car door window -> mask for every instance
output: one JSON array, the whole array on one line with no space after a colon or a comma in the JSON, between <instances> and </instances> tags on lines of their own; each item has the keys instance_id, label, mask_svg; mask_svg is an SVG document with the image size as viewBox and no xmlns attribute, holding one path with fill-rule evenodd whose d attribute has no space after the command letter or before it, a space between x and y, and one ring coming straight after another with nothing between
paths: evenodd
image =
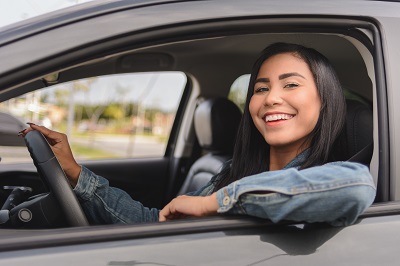
<instances>
[{"instance_id":1,"label":"car door window","mask_svg":"<svg viewBox=\"0 0 400 266\"><path fill-rule=\"evenodd\" d=\"M183 91L186 85L186 75L181 72L151 72L149 73L133 73L93 77L56 85L26 94L2 103L0 107L1 112L13 118L20 124L30 121L67 134L76 159L90 160L94 159L117 158L160 157L164 155L169 135L181 97ZM2 158L3 163L30 162L30 158L25 147L18 146L9 147L7 143L1 143L0 152L8 157Z\"/></svg>"}]
</instances>

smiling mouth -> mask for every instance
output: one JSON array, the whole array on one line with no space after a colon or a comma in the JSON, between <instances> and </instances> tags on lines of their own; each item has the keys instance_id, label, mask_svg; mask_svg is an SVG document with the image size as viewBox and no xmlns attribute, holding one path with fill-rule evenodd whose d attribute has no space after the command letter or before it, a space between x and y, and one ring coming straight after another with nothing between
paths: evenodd
<instances>
[{"instance_id":1,"label":"smiling mouth","mask_svg":"<svg viewBox=\"0 0 400 266\"><path fill-rule=\"evenodd\" d=\"M286 114L275 114L271 115L266 115L264 118L265 122L271 122L284 120L288 120L294 117L294 115Z\"/></svg>"}]
</instances>

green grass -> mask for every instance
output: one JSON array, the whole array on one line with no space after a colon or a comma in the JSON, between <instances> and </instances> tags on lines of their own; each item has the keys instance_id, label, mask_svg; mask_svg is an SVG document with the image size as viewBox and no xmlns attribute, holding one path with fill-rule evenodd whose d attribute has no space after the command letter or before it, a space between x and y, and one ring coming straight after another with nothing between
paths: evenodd
<instances>
[{"instance_id":1,"label":"green grass","mask_svg":"<svg viewBox=\"0 0 400 266\"><path fill-rule=\"evenodd\" d=\"M71 148L74 154L78 157L83 157L87 159L92 159L111 158L118 158L118 156L112 153L110 153L100 149L92 148L74 143L71 143Z\"/></svg>"}]
</instances>

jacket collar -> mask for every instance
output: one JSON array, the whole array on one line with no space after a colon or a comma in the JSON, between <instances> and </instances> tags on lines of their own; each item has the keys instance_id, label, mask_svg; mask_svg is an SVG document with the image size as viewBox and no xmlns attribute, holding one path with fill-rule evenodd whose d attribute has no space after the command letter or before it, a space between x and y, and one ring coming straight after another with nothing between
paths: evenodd
<instances>
[{"instance_id":1,"label":"jacket collar","mask_svg":"<svg viewBox=\"0 0 400 266\"><path fill-rule=\"evenodd\" d=\"M306 149L298 155L283 168L283 169L294 168L292 167L299 168L309 156L310 154L310 150L308 149Z\"/></svg>"}]
</instances>

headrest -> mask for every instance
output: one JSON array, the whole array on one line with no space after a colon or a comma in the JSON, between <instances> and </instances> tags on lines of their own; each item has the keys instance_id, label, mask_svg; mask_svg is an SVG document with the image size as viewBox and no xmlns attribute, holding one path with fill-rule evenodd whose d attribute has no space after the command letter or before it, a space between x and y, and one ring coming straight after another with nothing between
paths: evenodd
<instances>
[{"instance_id":1,"label":"headrest","mask_svg":"<svg viewBox=\"0 0 400 266\"><path fill-rule=\"evenodd\" d=\"M236 104L225 98L213 98L200 103L195 112L194 123L196 133L200 146L205 149L215 152L224 153L232 153L234 147L236 136L242 113Z\"/></svg>"}]
</instances>

